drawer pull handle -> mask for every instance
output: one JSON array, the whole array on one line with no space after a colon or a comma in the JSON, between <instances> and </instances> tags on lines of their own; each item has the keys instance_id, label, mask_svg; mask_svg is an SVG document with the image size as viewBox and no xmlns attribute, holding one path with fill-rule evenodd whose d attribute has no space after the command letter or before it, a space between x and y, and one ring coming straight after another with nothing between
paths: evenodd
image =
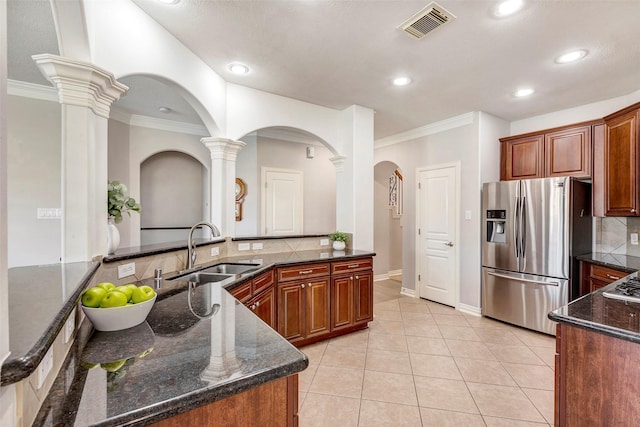
<instances>
[{"instance_id":1,"label":"drawer pull handle","mask_svg":"<svg viewBox=\"0 0 640 427\"><path fill-rule=\"evenodd\" d=\"M352 264L348 265L348 268L355 268L359 267L359 264Z\"/></svg>"},{"instance_id":2,"label":"drawer pull handle","mask_svg":"<svg viewBox=\"0 0 640 427\"><path fill-rule=\"evenodd\" d=\"M313 272L313 269L309 269L311 270L305 270L299 271L299 274L309 274Z\"/></svg>"},{"instance_id":3,"label":"drawer pull handle","mask_svg":"<svg viewBox=\"0 0 640 427\"><path fill-rule=\"evenodd\" d=\"M619 280L621 278L610 274L606 274L607 278L615 280Z\"/></svg>"}]
</instances>

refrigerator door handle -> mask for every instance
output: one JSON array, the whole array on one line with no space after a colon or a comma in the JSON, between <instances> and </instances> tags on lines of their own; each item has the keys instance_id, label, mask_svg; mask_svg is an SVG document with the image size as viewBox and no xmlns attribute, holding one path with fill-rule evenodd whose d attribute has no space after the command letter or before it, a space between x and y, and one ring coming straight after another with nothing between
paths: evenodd
<instances>
[{"instance_id":1,"label":"refrigerator door handle","mask_svg":"<svg viewBox=\"0 0 640 427\"><path fill-rule=\"evenodd\" d=\"M492 276L513 280L529 283L541 285L544 285L559 286L559 282L546 282L529 279L516 277L492 272L488 272L487 274Z\"/></svg>"},{"instance_id":2,"label":"refrigerator door handle","mask_svg":"<svg viewBox=\"0 0 640 427\"><path fill-rule=\"evenodd\" d=\"M520 233L521 243L521 247L522 265L521 270L524 269L524 265L526 261L526 254L525 256L526 250L526 196L522 196L521 217L521 228Z\"/></svg>"},{"instance_id":3,"label":"refrigerator door handle","mask_svg":"<svg viewBox=\"0 0 640 427\"><path fill-rule=\"evenodd\" d=\"M517 195L515 198L514 210L515 214L513 218L513 229L514 247L516 262L519 270L519 228L518 230L519 222L519 198Z\"/></svg>"}]
</instances>

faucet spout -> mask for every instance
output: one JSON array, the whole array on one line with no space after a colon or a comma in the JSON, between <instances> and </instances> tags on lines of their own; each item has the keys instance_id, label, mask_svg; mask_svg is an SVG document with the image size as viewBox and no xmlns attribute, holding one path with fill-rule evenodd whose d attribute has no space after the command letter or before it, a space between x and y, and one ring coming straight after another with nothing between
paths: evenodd
<instances>
[{"instance_id":1,"label":"faucet spout","mask_svg":"<svg viewBox=\"0 0 640 427\"><path fill-rule=\"evenodd\" d=\"M195 230L200 227L205 226L210 228L214 237L219 237L221 233L218 228L214 225L210 223L205 221L201 221L192 226L189 232L188 237L188 249L187 270L188 270L194 267L197 255L195 248L195 243L193 240L193 234Z\"/></svg>"}]
</instances>

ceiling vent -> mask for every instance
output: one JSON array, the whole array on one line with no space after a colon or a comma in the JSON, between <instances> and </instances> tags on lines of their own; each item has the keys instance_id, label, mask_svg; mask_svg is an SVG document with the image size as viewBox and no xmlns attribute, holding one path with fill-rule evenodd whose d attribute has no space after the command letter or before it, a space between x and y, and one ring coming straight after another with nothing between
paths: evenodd
<instances>
[{"instance_id":1,"label":"ceiling vent","mask_svg":"<svg viewBox=\"0 0 640 427\"><path fill-rule=\"evenodd\" d=\"M411 36L417 39L421 39L429 33L456 18L454 15L435 2L432 2L423 9L414 15L398 27Z\"/></svg>"}]
</instances>

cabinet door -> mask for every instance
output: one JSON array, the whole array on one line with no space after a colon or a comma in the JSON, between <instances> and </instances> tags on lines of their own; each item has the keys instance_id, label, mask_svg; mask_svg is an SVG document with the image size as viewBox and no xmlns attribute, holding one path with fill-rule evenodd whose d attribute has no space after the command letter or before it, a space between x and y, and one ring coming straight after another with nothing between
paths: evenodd
<instances>
[{"instance_id":1,"label":"cabinet door","mask_svg":"<svg viewBox=\"0 0 640 427\"><path fill-rule=\"evenodd\" d=\"M636 126L638 126L637 111L633 112L605 121L605 215L610 216L638 216L638 159Z\"/></svg>"},{"instance_id":2,"label":"cabinet door","mask_svg":"<svg viewBox=\"0 0 640 427\"><path fill-rule=\"evenodd\" d=\"M591 126L589 125L561 130L545 134L545 142L544 146L545 160L545 177L570 176L581 178L587 178L591 176L591 153L592 149Z\"/></svg>"},{"instance_id":3,"label":"cabinet door","mask_svg":"<svg viewBox=\"0 0 640 427\"><path fill-rule=\"evenodd\" d=\"M281 285L278 285L278 299L277 303L278 311L278 332L286 339L293 342L303 339L305 337L304 324L305 319L304 312L304 306L305 302L303 298L304 293L300 282L294 282Z\"/></svg>"},{"instance_id":4,"label":"cabinet door","mask_svg":"<svg viewBox=\"0 0 640 427\"><path fill-rule=\"evenodd\" d=\"M332 280L332 330L339 330L353 325L354 315L354 307L353 276L349 275L348 276L334 277Z\"/></svg>"},{"instance_id":5,"label":"cabinet door","mask_svg":"<svg viewBox=\"0 0 640 427\"><path fill-rule=\"evenodd\" d=\"M503 145L502 150L504 158L500 165L505 169L501 173L501 178L505 180L512 180L538 178L543 177L544 171L543 165L544 161L544 136L542 135L527 136L515 139L501 140Z\"/></svg>"},{"instance_id":6,"label":"cabinet door","mask_svg":"<svg viewBox=\"0 0 640 427\"><path fill-rule=\"evenodd\" d=\"M274 289L270 288L250 301L247 305L260 319L273 328L275 328L276 314L276 301L274 295Z\"/></svg>"},{"instance_id":7,"label":"cabinet door","mask_svg":"<svg viewBox=\"0 0 640 427\"><path fill-rule=\"evenodd\" d=\"M330 332L330 281L328 277L324 279L314 279L307 281L302 285L306 294L305 299L306 305L305 309L306 313L305 317L306 323L306 338L309 338Z\"/></svg>"},{"instance_id":8,"label":"cabinet door","mask_svg":"<svg viewBox=\"0 0 640 427\"><path fill-rule=\"evenodd\" d=\"M354 285L355 318L354 320L355 324L366 323L373 320L373 274L370 270L370 272L359 273L355 274L353 283Z\"/></svg>"}]
</instances>

